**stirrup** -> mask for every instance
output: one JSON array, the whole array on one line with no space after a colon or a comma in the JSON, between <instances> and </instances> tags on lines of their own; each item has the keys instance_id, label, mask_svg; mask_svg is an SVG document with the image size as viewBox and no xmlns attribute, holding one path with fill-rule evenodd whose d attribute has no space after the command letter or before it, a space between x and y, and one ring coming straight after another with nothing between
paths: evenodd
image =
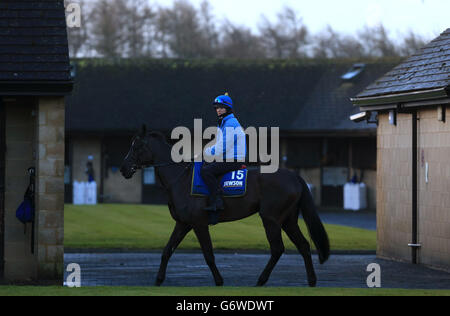
<instances>
[{"instance_id":1,"label":"stirrup","mask_svg":"<svg viewBox=\"0 0 450 316\"><path fill-rule=\"evenodd\" d=\"M224 209L224 202L221 195L217 195L215 203L215 207L217 211L223 211Z\"/></svg>"},{"instance_id":2,"label":"stirrup","mask_svg":"<svg viewBox=\"0 0 450 316\"><path fill-rule=\"evenodd\" d=\"M216 205L217 204L213 203L212 204L205 207L204 210L208 212L216 212L217 210Z\"/></svg>"},{"instance_id":3,"label":"stirrup","mask_svg":"<svg viewBox=\"0 0 450 316\"><path fill-rule=\"evenodd\" d=\"M215 225L217 224L219 220L219 216L217 211L211 211L209 212L208 213L208 224L211 225Z\"/></svg>"},{"instance_id":4,"label":"stirrup","mask_svg":"<svg viewBox=\"0 0 450 316\"><path fill-rule=\"evenodd\" d=\"M207 201L207 205L204 209L205 211L210 212L216 212L217 210L216 204L217 198L217 196L215 200L212 200L211 196L208 196Z\"/></svg>"}]
</instances>

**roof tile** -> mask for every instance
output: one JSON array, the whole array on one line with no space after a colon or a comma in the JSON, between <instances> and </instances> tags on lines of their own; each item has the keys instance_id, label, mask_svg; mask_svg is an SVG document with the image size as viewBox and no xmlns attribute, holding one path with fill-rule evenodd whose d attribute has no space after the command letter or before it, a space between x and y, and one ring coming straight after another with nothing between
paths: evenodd
<instances>
[{"instance_id":1,"label":"roof tile","mask_svg":"<svg viewBox=\"0 0 450 316\"><path fill-rule=\"evenodd\" d=\"M68 46L65 17L64 0L1 0L0 5L0 80L7 81L71 81L69 65Z\"/></svg>"},{"instance_id":2,"label":"roof tile","mask_svg":"<svg viewBox=\"0 0 450 316\"><path fill-rule=\"evenodd\" d=\"M67 100L67 120L66 125L69 131L104 131L133 130L139 128L144 121L152 129L170 129L176 126L192 127L194 118L205 118L204 126L215 123L214 112L210 104L212 99L218 94L228 91L235 102L235 110L239 119L243 126L278 126L283 131L306 131L316 133L335 131L374 130L375 126L364 123L355 124L348 118L358 110L349 102L349 98L382 74L393 67L398 60L369 62L362 73L351 81L345 81L340 78L353 65L353 61L332 61L323 63L316 61L297 65L282 61L265 61L270 66L274 66L273 70L266 70L259 62L244 64L235 63L230 64L220 61L197 61L194 66L180 61L148 60L139 62L131 60L106 64L95 64L101 60L80 60L78 63L75 90Z\"/></svg>"},{"instance_id":3,"label":"roof tile","mask_svg":"<svg viewBox=\"0 0 450 316\"><path fill-rule=\"evenodd\" d=\"M443 88L450 86L450 28L449 28L417 53L370 85L356 97L363 98L388 95L425 90Z\"/></svg>"}]
</instances>

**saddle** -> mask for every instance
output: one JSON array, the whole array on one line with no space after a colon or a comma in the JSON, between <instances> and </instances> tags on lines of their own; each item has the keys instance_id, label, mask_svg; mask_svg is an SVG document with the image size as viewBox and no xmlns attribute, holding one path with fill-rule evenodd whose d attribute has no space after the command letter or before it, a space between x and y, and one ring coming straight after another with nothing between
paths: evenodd
<instances>
[{"instance_id":1,"label":"saddle","mask_svg":"<svg viewBox=\"0 0 450 316\"><path fill-rule=\"evenodd\" d=\"M248 171L244 165L243 166L244 168L239 170L233 171L228 173L223 176L220 183L221 183L223 194L223 196L230 197L241 197L246 194L247 182L247 175ZM202 178L200 173L203 163L204 162L195 162L192 175L191 195L196 196L206 196L210 195L209 189L204 182Z\"/></svg>"}]
</instances>

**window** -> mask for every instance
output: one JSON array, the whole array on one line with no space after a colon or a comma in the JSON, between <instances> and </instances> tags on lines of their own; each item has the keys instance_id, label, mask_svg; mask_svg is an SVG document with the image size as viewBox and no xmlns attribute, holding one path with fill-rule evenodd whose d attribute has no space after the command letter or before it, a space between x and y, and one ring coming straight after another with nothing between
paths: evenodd
<instances>
[{"instance_id":1,"label":"window","mask_svg":"<svg viewBox=\"0 0 450 316\"><path fill-rule=\"evenodd\" d=\"M66 165L64 169L64 184L70 184L71 182L71 170L70 166Z\"/></svg>"},{"instance_id":2,"label":"window","mask_svg":"<svg viewBox=\"0 0 450 316\"><path fill-rule=\"evenodd\" d=\"M350 80L354 78L363 72L364 68L365 68L365 64L359 63L355 64L354 64L352 68L345 73L345 74L341 76L341 79L346 80Z\"/></svg>"}]
</instances>

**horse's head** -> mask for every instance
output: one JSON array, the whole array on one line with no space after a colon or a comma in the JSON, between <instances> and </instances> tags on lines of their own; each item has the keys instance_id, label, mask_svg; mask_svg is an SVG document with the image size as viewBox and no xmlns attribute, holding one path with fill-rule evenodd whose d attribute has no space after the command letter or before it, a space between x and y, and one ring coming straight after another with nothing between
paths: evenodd
<instances>
[{"instance_id":1,"label":"horse's head","mask_svg":"<svg viewBox=\"0 0 450 316\"><path fill-rule=\"evenodd\" d=\"M144 124L142 128L133 138L132 141L131 146L126 156L120 169L121 174L127 179L131 178L137 170L145 166L146 165L150 165L154 163L153 156L150 144L150 138L147 134L146 126Z\"/></svg>"}]
</instances>

